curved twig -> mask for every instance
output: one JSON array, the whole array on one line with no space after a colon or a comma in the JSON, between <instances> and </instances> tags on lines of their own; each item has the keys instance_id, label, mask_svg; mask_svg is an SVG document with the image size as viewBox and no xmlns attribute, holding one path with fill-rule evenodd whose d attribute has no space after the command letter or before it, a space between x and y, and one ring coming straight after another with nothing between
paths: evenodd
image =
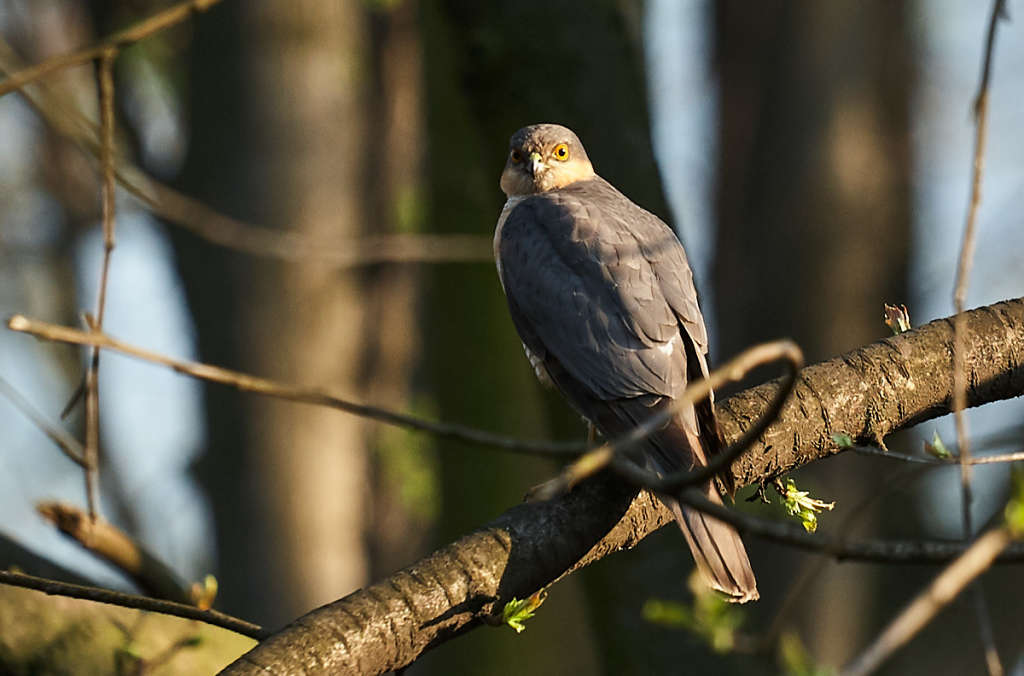
<instances>
[{"instance_id":1,"label":"curved twig","mask_svg":"<svg viewBox=\"0 0 1024 676\"><path fill-rule=\"evenodd\" d=\"M755 441L775 419L793 388L796 376L803 363L802 353L796 344L788 339L752 346L702 379L689 384L681 395L669 405L633 428L627 433L588 452L564 468L558 476L532 490L528 497L531 500L547 500L564 492L610 465L616 473L640 487L665 493L674 492L684 487L705 482L725 469ZM788 364L787 376L768 409L759 417L756 424L745 432L741 438L711 460L707 466L663 476L640 467L623 454L660 429L683 409L702 400L726 383L739 381L756 367L781 360Z\"/></svg>"},{"instance_id":2,"label":"curved twig","mask_svg":"<svg viewBox=\"0 0 1024 676\"><path fill-rule=\"evenodd\" d=\"M990 567L995 560L1014 540L1011 530L1004 526L990 531L976 540L973 545L951 564L896 617L866 650L840 672L842 676L865 676L873 672L898 649L904 645L933 619L936 614L947 605L981 574Z\"/></svg>"},{"instance_id":3,"label":"curved twig","mask_svg":"<svg viewBox=\"0 0 1024 676\"><path fill-rule=\"evenodd\" d=\"M641 467L624 456L617 456L611 464L616 473L641 487L661 493L674 493L684 488L704 483L724 470L745 452L767 429L778 417L794 388L799 371L803 364L803 354L796 344L788 340L783 340L752 347L720 369L729 372L727 376L730 381L738 381L756 367L782 360L788 369L769 405L750 428L746 429L740 438L709 460L706 466L692 470L685 470L662 476Z\"/></svg>"},{"instance_id":4,"label":"curved twig","mask_svg":"<svg viewBox=\"0 0 1024 676\"><path fill-rule=\"evenodd\" d=\"M101 588L61 582L10 571L0 571L0 583L40 591L49 595L58 595L165 614L203 622L212 625L221 627L257 640L263 640L273 633L255 624L215 610L201 610L195 606L119 592Z\"/></svg>"},{"instance_id":5,"label":"curved twig","mask_svg":"<svg viewBox=\"0 0 1024 676\"><path fill-rule=\"evenodd\" d=\"M43 502L36 505L37 512L64 534L74 540L91 553L107 561L132 578L143 591L156 597L187 604L193 602L187 587L170 568L128 535L102 518L92 518L76 507L58 502Z\"/></svg>"},{"instance_id":6,"label":"curved twig","mask_svg":"<svg viewBox=\"0 0 1024 676\"><path fill-rule=\"evenodd\" d=\"M392 425L429 432L438 436L520 453L543 455L573 455L585 450L584 444L577 442L553 442L516 439L453 423L435 422L391 410L352 401L331 390L321 388L297 386L210 365L176 359L122 342L102 332L87 332L27 318L21 315L12 315L7 322L8 328L14 331L26 333L41 339L108 349L169 368L188 376L233 387L238 390L303 403L326 406Z\"/></svg>"}]
</instances>

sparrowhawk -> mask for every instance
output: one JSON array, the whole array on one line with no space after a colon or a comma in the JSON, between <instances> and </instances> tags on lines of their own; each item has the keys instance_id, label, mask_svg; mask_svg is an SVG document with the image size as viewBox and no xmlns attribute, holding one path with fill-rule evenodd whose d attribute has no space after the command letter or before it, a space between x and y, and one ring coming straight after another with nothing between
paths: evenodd
<instances>
[{"instance_id":1,"label":"sparrowhawk","mask_svg":"<svg viewBox=\"0 0 1024 676\"><path fill-rule=\"evenodd\" d=\"M513 321L538 378L556 386L571 405L607 438L617 438L678 398L690 381L707 375L708 340L688 261L680 241L665 223L627 198L595 172L578 137L566 127L542 123L521 128L513 136L500 184L508 198L497 223L494 245L497 268ZM744 602L758 598L756 582L743 544L733 527L681 504L672 496L660 495L682 529L700 571L712 587L725 593L731 601ZM641 444L642 463L661 474L707 464L707 458L720 450L719 435L711 398L685 409ZM714 484L709 481L702 489L709 499L722 504ZM732 491L728 472L722 479Z\"/></svg>"}]
</instances>

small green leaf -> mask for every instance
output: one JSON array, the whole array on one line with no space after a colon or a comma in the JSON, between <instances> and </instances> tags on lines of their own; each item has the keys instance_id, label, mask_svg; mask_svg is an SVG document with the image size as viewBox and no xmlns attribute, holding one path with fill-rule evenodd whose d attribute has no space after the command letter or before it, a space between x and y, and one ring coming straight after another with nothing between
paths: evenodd
<instances>
[{"instance_id":1,"label":"small green leaf","mask_svg":"<svg viewBox=\"0 0 1024 676\"><path fill-rule=\"evenodd\" d=\"M853 440L850 435L843 433L835 433L830 436L834 443L841 448L852 448L854 444Z\"/></svg>"},{"instance_id":2,"label":"small green leaf","mask_svg":"<svg viewBox=\"0 0 1024 676\"><path fill-rule=\"evenodd\" d=\"M835 507L835 502L826 502L809 497L809 491L799 491L792 479L787 479L783 498L785 506L789 515L799 517L806 532L815 532L817 527L817 514L824 510L830 511Z\"/></svg>"},{"instance_id":3,"label":"small green leaf","mask_svg":"<svg viewBox=\"0 0 1024 676\"><path fill-rule=\"evenodd\" d=\"M936 429L933 435L933 438L931 442L925 442L924 447L925 451L936 458L943 459L951 459L952 454L944 444Z\"/></svg>"},{"instance_id":4,"label":"small green leaf","mask_svg":"<svg viewBox=\"0 0 1024 676\"><path fill-rule=\"evenodd\" d=\"M516 631L516 633L521 633L525 628L525 620L532 618L535 614L536 609L540 607L546 598L546 594L542 591L538 591L526 599L520 601L515 597L505 605L502 614L502 621Z\"/></svg>"}]
</instances>

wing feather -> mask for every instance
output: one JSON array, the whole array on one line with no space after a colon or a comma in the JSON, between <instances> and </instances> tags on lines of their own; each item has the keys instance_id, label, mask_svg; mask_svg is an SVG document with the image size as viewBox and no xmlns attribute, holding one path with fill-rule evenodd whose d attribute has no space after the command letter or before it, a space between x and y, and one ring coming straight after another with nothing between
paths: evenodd
<instances>
[{"instance_id":1,"label":"wing feather","mask_svg":"<svg viewBox=\"0 0 1024 676\"><path fill-rule=\"evenodd\" d=\"M706 336L686 255L674 233L661 221L630 201L601 178L595 178L561 190L525 198L506 216L497 249L512 317L524 342L536 355L550 354L597 399L610 400L650 395L675 396L686 386L688 367L681 339L690 339L699 354L706 352Z\"/></svg>"}]
</instances>

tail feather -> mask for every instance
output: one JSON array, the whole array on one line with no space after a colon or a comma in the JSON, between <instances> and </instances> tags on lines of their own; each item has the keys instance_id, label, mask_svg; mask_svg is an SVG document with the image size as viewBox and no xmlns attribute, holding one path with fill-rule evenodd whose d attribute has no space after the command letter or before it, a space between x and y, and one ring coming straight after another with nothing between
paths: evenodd
<instances>
[{"instance_id":1,"label":"tail feather","mask_svg":"<svg viewBox=\"0 0 1024 676\"><path fill-rule=\"evenodd\" d=\"M699 570L711 587L724 593L730 602L743 603L759 598L755 577L744 546L737 531L731 526L697 510L681 506L676 499L662 497L663 502L671 509L689 546ZM718 504L723 504L718 494L710 483L705 488L705 496Z\"/></svg>"}]
</instances>

